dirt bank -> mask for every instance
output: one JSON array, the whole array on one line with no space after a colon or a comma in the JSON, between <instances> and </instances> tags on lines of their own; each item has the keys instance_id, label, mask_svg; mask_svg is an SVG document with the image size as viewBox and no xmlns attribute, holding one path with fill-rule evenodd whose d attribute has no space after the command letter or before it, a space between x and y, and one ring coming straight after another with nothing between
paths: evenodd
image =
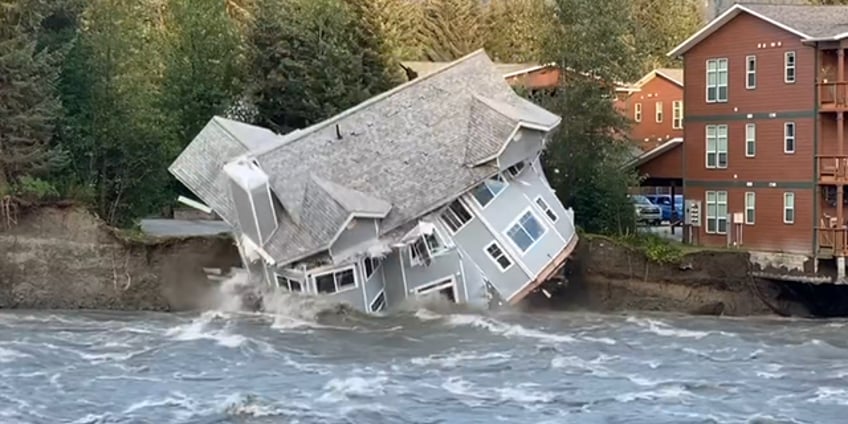
<instances>
[{"instance_id":1,"label":"dirt bank","mask_svg":"<svg viewBox=\"0 0 848 424\"><path fill-rule=\"evenodd\" d=\"M749 274L751 266L747 253L742 251L698 251L685 254L679 262L662 264L649 260L642 251L602 237L587 237L583 239L566 271L567 285L549 287L550 299L538 293L528 301L531 305L560 309L587 309L604 311L643 310L678 312L697 314L738 316L772 314L803 316L811 315L803 303L787 295L786 284L753 278Z\"/></svg>"},{"instance_id":2,"label":"dirt bank","mask_svg":"<svg viewBox=\"0 0 848 424\"><path fill-rule=\"evenodd\" d=\"M0 226L0 308L70 309L177 310L202 307L212 286L207 279L202 267L226 267L239 264L238 253L230 237L163 239L141 239L112 231L83 209L71 206L34 208L20 213L17 224L8 229Z\"/></svg>"}]
</instances>

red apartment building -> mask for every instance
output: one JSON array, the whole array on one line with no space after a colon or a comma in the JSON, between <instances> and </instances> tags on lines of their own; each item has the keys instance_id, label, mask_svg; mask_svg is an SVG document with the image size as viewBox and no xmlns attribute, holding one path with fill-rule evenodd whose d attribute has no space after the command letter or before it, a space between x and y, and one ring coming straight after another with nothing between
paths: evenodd
<instances>
[{"instance_id":1,"label":"red apartment building","mask_svg":"<svg viewBox=\"0 0 848 424\"><path fill-rule=\"evenodd\" d=\"M683 69L663 68L652 71L632 85L632 90L623 100L623 111L633 122L630 133L631 139L638 144L643 151L649 151L674 138L681 138L683 134L683 116L684 74Z\"/></svg>"},{"instance_id":2,"label":"red apartment building","mask_svg":"<svg viewBox=\"0 0 848 424\"><path fill-rule=\"evenodd\" d=\"M844 278L844 258L848 252L844 188L848 183L848 150L845 145L843 117L848 112L845 51L848 45L848 6L822 6L738 4L727 10L668 54L683 57L686 78L683 156L683 182L685 199L701 201L700 218L693 223L691 236L694 243L718 246L737 244L756 251L787 253L814 259L805 263L806 271L817 271L819 262L835 258L839 278Z\"/></svg>"}]
</instances>

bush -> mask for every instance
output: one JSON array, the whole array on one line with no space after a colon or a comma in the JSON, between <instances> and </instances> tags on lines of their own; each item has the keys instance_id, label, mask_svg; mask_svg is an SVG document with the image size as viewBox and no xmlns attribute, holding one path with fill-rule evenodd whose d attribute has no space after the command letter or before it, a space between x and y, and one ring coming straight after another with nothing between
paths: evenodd
<instances>
[{"instance_id":1,"label":"bush","mask_svg":"<svg viewBox=\"0 0 848 424\"><path fill-rule=\"evenodd\" d=\"M662 264L675 263L680 262L683 256L683 251L679 245L669 240L655 234L634 233L620 237L619 241L640 251L651 261Z\"/></svg>"},{"instance_id":2,"label":"bush","mask_svg":"<svg viewBox=\"0 0 848 424\"><path fill-rule=\"evenodd\" d=\"M16 195L27 200L50 200L59 198L59 191L50 183L41 179L28 176L20 177L13 191L17 194Z\"/></svg>"}]
</instances>

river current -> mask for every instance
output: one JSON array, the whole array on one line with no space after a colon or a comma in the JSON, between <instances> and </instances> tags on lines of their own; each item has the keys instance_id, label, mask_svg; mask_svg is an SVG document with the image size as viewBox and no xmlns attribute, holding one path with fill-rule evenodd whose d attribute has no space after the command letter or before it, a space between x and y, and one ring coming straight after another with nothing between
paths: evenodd
<instances>
[{"instance_id":1,"label":"river current","mask_svg":"<svg viewBox=\"0 0 848 424\"><path fill-rule=\"evenodd\" d=\"M654 423L845 423L848 418L848 322L756 318L736 319L644 314L542 313L483 313L461 310L436 312L420 308L384 317L368 317L331 307L320 314L286 314L218 312L187 314L16 311L0 313L0 423L245 423Z\"/></svg>"}]
</instances>

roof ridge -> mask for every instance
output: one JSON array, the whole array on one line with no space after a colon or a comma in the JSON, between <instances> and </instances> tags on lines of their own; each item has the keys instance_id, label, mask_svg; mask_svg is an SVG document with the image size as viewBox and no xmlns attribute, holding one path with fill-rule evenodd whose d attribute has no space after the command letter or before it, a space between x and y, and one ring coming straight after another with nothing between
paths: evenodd
<instances>
[{"instance_id":1,"label":"roof ridge","mask_svg":"<svg viewBox=\"0 0 848 424\"><path fill-rule=\"evenodd\" d=\"M287 141L281 145L275 146L255 153L256 156L262 155L274 150L299 139L306 135L313 133L331 124L394 95L410 87L443 73L472 58L482 54L485 55L485 49L481 48L468 54L449 63L443 67L436 70L430 73L413 79L384 92L376 95L354 106L324 120L302 129L297 137Z\"/></svg>"}]
</instances>

